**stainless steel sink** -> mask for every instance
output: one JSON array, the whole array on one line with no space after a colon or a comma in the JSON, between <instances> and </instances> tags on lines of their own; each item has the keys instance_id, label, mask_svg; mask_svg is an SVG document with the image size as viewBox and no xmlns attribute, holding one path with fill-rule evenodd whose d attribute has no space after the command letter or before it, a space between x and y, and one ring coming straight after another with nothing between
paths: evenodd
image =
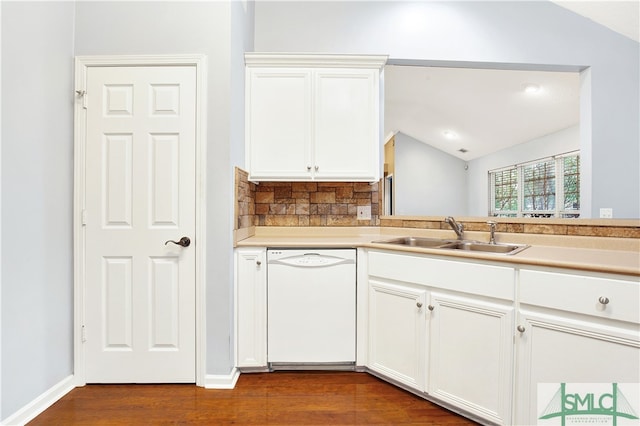
<instances>
[{"instance_id":1,"label":"stainless steel sink","mask_svg":"<svg viewBox=\"0 0 640 426\"><path fill-rule=\"evenodd\" d=\"M391 244L427 248L454 250L472 251L508 255L512 255L520 252L530 246L521 244L493 243L495 244L469 240L449 240L433 238L413 237L401 237L387 240L374 241L374 243Z\"/></svg>"},{"instance_id":2,"label":"stainless steel sink","mask_svg":"<svg viewBox=\"0 0 640 426\"><path fill-rule=\"evenodd\" d=\"M454 243L441 246L437 248L456 250L473 251L491 253L513 255L529 247L528 245L517 244L495 243L494 244L474 241L459 241Z\"/></svg>"},{"instance_id":3,"label":"stainless steel sink","mask_svg":"<svg viewBox=\"0 0 640 426\"><path fill-rule=\"evenodd\" d=\"M434 238L412 237L401 237L388 240L373 241L375 243L394 244L398 245L402 245L414 247L435 248L448 244L456 241L452 240L446 240Z\"/></svg>"}]
</instances>

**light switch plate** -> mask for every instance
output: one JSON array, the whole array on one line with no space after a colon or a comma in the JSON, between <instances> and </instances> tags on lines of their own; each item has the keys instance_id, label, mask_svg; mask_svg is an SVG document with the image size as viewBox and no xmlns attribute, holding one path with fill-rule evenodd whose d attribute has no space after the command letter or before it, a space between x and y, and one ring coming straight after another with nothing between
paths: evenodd
<instances>
[{"instance_id":1,"label":"light switch plate","mask_svg":"<svg viewBox=\"0 0 640 426\"><path fill-rule=\"evenodd\" d=\"M371 206L358 206L357 209L357 219L360 220L370 220L371 218Z\"/></svg>"}]
</instances>

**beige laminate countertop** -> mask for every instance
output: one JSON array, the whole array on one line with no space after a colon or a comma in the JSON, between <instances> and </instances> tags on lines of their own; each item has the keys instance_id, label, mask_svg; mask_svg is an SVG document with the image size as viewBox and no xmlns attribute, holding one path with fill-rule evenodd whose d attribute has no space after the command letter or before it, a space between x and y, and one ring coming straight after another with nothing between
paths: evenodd
<instances>
[{"instance_id":1,"label":"beige laminate countertop","mask_svg":"<svg viewBox=\"0 0 640 426\"><path fill-rule=\"evenodd\" d=\"M509 255L400 246L374 242L396 237L417 236L453 239L452 232L404 228L355 227L351 228L311 228L257 227L244 237L240 237L236 243L236 247L270 247L279 248L314 247L323 248L362 247L434 255L445 257L474 259L515 264L562 268L598 272L640 276L640 241L635 240L592 237L562 237L527 235L496 234L497 242L522 243L531 244L527 249L514 255ZM465 238L486 241L488 236L481 232L465 234Z\"/></svg>"}]
</instances>

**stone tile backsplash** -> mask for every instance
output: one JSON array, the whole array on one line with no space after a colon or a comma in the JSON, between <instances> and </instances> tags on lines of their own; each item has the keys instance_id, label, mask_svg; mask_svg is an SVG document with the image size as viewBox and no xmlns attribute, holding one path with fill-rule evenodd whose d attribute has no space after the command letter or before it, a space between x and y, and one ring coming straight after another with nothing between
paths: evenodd
<instances>
[{"instance_id":1,"label":"stone tile backsplash","mask_svg":"<svg viewBox=\"0 0 640 426\"><path fill-rule=\"evenodd\" d=\"M640 238L640 225L620 226L593 225L576 222L575 224L518 223L518 222L508 222L503 219L496 225L496 231L502 233L516 233L546 235L556 235L598 237ZM417 228L422 229L442 229L449 230L450 226L441 220L431 220L396 218L382 218L379 226L386 227ZM460 220L464 225L466 231L482 231L486 232L488 229L485 221L480 220L470 221Z\"/></svg>"},{"instance_id":2,"label":"stone tile backsplash","mask_svg":"<svg viewBox=\"0 0 640 426\"><path fill-rule=\"evenodd\" d=\"M237 229L253 226L374 226L379 225L379 217L380 195L377 182L373 184L358 182L261 182L257 184L248 181L248 173L236 167L236 205ZM371 210L371 220L357 220L357 210L358 206L369 206Z\"/></svg>"},{"instance_id":3,"label":"stone tile backsplash","mask_svg":"<svg viewBox=\"0 0 640 426\"><path fill-rule=\"evenodd\" d=\"M256 184L248 181L248 173L237 167L235 172L236 192L236 230L258 226L373 226L427 229L451 229L442 219L424 218L386 217L380 220L381 193L378 182L374 184L355 182L263 182ZM633 221L630 226L609 226L582 221L557 223L523 223L517 220L511 222L502 218L497 225L497 232L512 233L600 237L640 238L640 226ZM484 220L461 221L467 231L487 231L487 226ZM357 220L357 206L371 206L371 220Z\"/></svg>"}]
</instances>

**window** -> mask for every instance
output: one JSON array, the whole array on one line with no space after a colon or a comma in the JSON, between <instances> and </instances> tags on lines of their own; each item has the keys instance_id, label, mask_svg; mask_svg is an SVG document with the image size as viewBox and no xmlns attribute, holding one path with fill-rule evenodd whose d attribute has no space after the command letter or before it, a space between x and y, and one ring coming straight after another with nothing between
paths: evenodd
<instances>
[{"instance_id":1,"label":"window","mask_svg":"<svg viewBox=\"0 0 640 426\"><path fill-rule=\"evenodd\" d=\"M510 167L489 172L490 194L490 216L509 217L580 217L580 159L578 151L568 154L538 160L525 164Z\"/></svg>"}]
</instances>

